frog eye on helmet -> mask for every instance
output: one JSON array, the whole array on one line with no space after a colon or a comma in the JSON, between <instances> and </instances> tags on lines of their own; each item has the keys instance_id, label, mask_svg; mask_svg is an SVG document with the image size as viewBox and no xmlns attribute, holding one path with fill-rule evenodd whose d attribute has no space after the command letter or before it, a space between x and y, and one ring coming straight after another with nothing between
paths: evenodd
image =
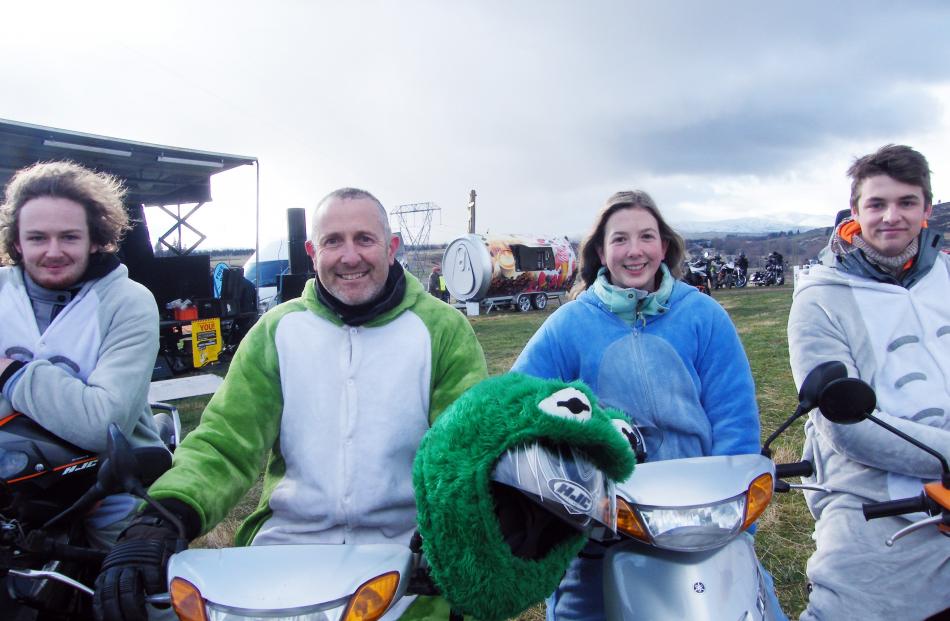
<instances>
[{"instance_id":1,"label":"frog eye on helmet","mask_svg":"<svg viewBox=\"0 0 950 621\"><path fill-rule=\"evenodd\" d=\"M564 388L547 397L538 404L540 410L551 415L574 420L585 421L590 419L592 410L590 402L586 394L575 388Z\"/></svg>"},{"instance_id":2,"label":"frog eye on helmet","mask_svg":"<svg viewBox=\"0 0 950 621\"><path fill-rule=\"evenodd\" d=\"M612 418L611 422L614 428L619 432L626 438L629 438L633 432L633 428L627 421L617 418Z\"/></svg>"},{"instance_id":3,"label":"frog eye on helmet","mask_svg":"<svg viewBox=\"0 0 950 621\"><path fill-rule=\"evenodd\" d=\"M636 457L638 463L645 462L647 457L645 441L641 432L638 428L632 426L628 421L617 418L613 418L611 422L613 426L629 443Z\"/></svg>"}]
</instances>

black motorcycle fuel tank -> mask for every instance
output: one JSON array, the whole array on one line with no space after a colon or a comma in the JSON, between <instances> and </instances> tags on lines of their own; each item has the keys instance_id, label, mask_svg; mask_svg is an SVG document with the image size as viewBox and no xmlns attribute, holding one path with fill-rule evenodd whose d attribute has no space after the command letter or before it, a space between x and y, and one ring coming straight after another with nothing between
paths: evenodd
<instances>
[{"instance_id":1,"label":"black motorcycle fuel tank","mask_svg":"<svg viewBox=\"0 0 950 621\"><path fill-rule=\"evenodd\" d=\"M0 420L0 513L27 523L45 522L73 503L96 482L99 459L98 455L74 445L51 433L23 414L14 413Z\"/></svg>"}]
</instances>

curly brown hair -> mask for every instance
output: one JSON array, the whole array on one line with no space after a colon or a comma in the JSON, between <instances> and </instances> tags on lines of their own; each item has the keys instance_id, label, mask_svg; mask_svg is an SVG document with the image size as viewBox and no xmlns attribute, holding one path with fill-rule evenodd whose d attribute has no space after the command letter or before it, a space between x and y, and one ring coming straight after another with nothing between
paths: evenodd
<instances>
[{"instance_id":1,"label":"curly brown hair","mask_svg":"<svg viewBox=\"0 0 950 621\"><path fill-rule=\"evenodd\" d=\"M664 258L664 262L674 278L679 279L682 275L682 263L685 256L685 244L682 237L666 223L654 201L645 191L639 190L617 192L608 198L604 207L599 213L593 229L583 240L580 250L580 277L568 296L573 299L585 290L592 286L603 263L600 258L600 252L603 248L607 222L614 213L623 209L641 208L653 215L657 222L661 239L668 243Z\"/></svg>"},{"instance_id":2,"label":"curly brown hair","mask_svg":"<svg viewBox=\"0 0 950 621\"><path fill-rule=\"evenodd\" d=\"M108 174L94 171L69 161L51 161L37 163L18 171L7 185L4 202L0 207L0 261L15 265L20 263L22 256L16 247L19 237L19 218L22 207L33 198L50 197L69 199L84 206L86 213L91 243L99 247L100 252L115 253L123 236L131 227L128 215L123 203L126 192L120 179Z\"/></svg>"}]
</instances>

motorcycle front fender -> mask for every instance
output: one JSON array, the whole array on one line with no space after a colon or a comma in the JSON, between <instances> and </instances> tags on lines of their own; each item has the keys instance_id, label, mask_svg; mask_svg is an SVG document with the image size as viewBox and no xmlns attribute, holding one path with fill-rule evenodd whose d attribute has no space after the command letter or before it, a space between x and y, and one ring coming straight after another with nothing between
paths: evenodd
<instances>
[{"instance_id":1,"label":"motorcycle front fender","mask_svg":"<svg viewBox=\"0 0 950 621\"><path fill-rule=\"evenodd\" d=\"M742 535L720 548L702 552L678 552L663 550L632 541L609 547L604 560L604 590L606 617L609 621L633 620L678 621L685 619L692 621L774 621L768 607L765 581L760 571L751 537Z\"/></svg>"}]
</instances>

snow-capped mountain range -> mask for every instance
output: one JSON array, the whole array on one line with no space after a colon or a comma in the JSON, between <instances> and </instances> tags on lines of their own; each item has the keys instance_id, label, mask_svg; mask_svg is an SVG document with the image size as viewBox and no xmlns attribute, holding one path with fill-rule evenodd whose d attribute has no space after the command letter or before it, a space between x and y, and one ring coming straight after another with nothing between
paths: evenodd
<instances>
[{"instance_id":1,"label":"snow-capped mountain range","mask_svg":"<svg viewBox=\"0 0 950 621\"><path fill-rule=\"evenodd\" d=\"M783 231L805 231L811 229L832 226L834 222L834 213L829 216L812 214L787 212L774 214L768 217L752 217L705 221L697 220L671 220L670 225L682 234L694 235L699 234L711 234L758 235Z\"/></svg>"}]
</instances>

